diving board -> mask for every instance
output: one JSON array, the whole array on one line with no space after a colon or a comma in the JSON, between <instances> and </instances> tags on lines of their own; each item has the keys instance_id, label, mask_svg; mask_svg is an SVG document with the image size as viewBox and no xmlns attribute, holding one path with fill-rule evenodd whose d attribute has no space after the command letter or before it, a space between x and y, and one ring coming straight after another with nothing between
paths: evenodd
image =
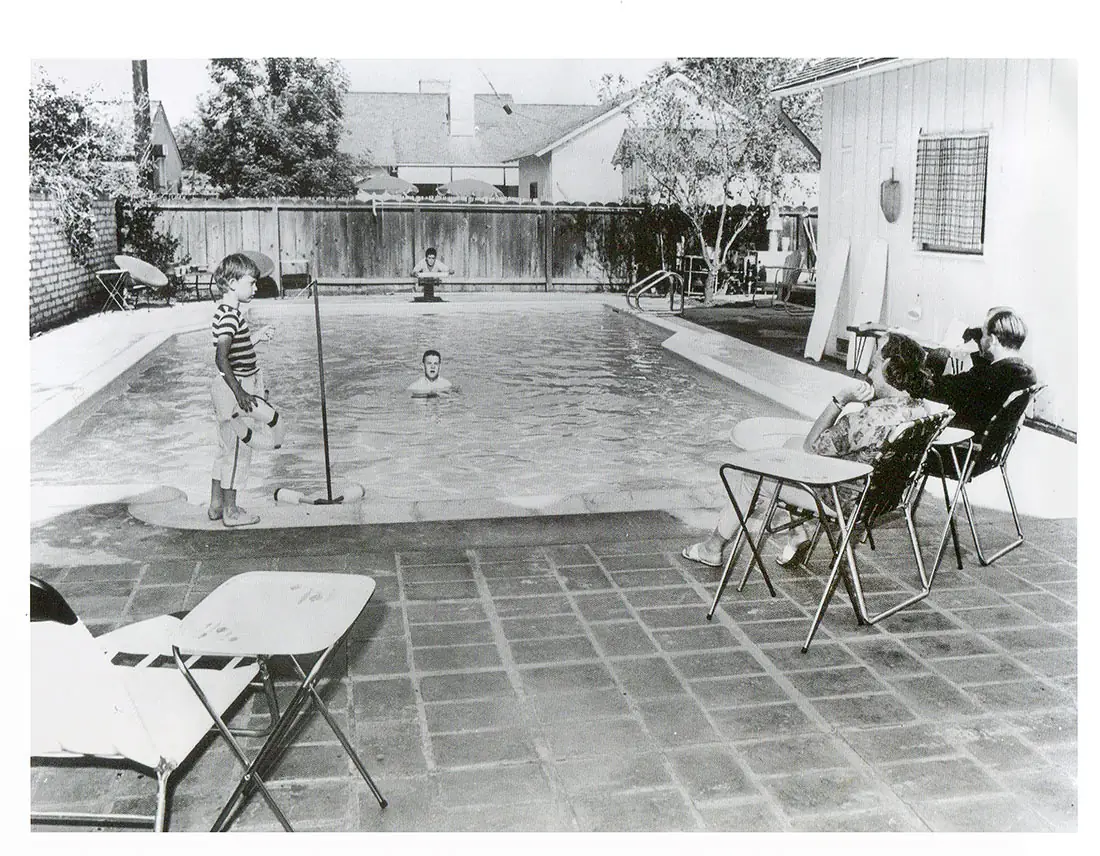
<instances>
[{"instance_id":1,"label":"diving board","mask_svg":"<svg viewBox=\"0 0 1100 856\"><path fill-rule=\"evenodd\" d=\"M811 322L803 355L816 361L821 360L837 307L841 289L847 268L851 241L844 239L833 245L825 259L825 264L819 268L818 273L814 315Z\"/></svg>"}]
</instances>

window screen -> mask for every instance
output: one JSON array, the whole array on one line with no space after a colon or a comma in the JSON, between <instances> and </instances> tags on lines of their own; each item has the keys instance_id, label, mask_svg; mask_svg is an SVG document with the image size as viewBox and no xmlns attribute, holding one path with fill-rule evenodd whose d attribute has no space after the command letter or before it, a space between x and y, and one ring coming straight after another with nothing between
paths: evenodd
<instances>
[{"instance_id":1,"label":"window screen","mask_svg":"<svg viewBox=\"0 0 1100 856\"><path fill-rule=\"evenodd\" d=\"M986 179L988 156L988 133L945 135L922 135L918 140L914 197L913 238L923 250L980 254L983 248Z\"/></svg>"}]
</instances>

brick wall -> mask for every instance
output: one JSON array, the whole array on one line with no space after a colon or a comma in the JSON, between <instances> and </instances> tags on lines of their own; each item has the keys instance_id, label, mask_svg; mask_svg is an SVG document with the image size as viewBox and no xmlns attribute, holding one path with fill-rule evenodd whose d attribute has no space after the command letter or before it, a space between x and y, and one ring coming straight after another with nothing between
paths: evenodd
<instances>
[{"instance_id":1,"label":"brick wall","mask_svg":"<svg viewBox=\"0 0 1100 856\"><path fill-rule=\"evenodd\" d=\"M30 209L29 241L30 247L29 318L31 335L62 325L99 309L106 295L95 279L92 271L113 266L112 258L117 252L114 204L110 199L96 202L95 210L97 239L87 267L82 266L72 258L63 230L56 220L58 208L55 202L46 196L31 194L29 203Z\"/></svg>"}]
</instances>

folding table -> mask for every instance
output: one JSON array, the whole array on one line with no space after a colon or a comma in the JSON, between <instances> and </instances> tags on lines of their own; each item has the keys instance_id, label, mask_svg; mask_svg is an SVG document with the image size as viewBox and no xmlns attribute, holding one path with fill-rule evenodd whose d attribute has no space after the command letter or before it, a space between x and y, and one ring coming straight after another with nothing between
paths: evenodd
<instances>
[{"instance_id":1,"label":"folding table","mask_svg":"<svg viewBox=\"0 0 1100 856\"><path fill-rule=\"evenodd\" d=\"M112 302L122 311L127 311L131 308L127 304L125 290L125 284L129 275L126 270L115 268L94 271L94 276L107 293L108 297L102 305L100 312L105 312Z\"/></svg>"},{"instance_id":2,"label":"folding table","mask_svg":"<svg viewBox=\"0 0 1100 856\"><path fill-rule=\"evenodd\" d=\"M199 266L181 267L177 273L177 277L181 285L186 289L194 288L197 301L202 299L202 290L207 289L210 298L215 297L215 281L212 273L204 268Z\"/></svg>"},{"instance_id":3,"label":"folding table","mask_svg":"<svg viewBox=\"0 0 1100 856\"><path fill-rule=\"evenodd\" d=\"M759 551L759 542L768 536L768 525L778 503L781 489L785 484L800 487L813 498L822 520L827 514L813 488L828 488L841 533L828 579L826 590L803 648L807 649L820 624L841 573L841 560L847 555L849 567L843 578L859 622L864 622L853 586L858 590L859 581L853 552L848 549L850 537L873 472L871 465L837 458L820 456L789 448L772 448L737 454L720 466L719 473L740 525L733 547L725 563L717 592L707 616L708 621L712 618L733 569L743 538L748 542L752 555L739 587L743 587L754 566L758 566L772 597L776 594ZM738 504L735 491L726 476L731 470L757 476L749 511L754 507L766 479L773 481L775 486L755 542L748 530L746 515ZM846 520L837 490L838 485L861 483L856 505Z\"/></svg>"},{"instance_id":4,"label":"folding table","mask_svg":"<svg viewBox=\"0 0 1100 856\"><path fill-rule=\"evenodd\" d=\"M212 716L216 726L246 770L211 829L222 832L255 788L259 788L283 827L292 832L291 824L269 795L262 779L290 744L293 730L312 702L325 719L382 808L388 805L317 691L317 682L373 593L376 582L365 576L306 572L248 572L230 578L208 595L181 620L171 646L176 663ZM192 677L185 658L189 654L220 656L254 656L263 663L272 656L287 656L301 682L282 715L278 716L260 749L250 761L223 720ZM298 661L301 654L321 654L307 673Z\"/></svg>"}]
</instances>

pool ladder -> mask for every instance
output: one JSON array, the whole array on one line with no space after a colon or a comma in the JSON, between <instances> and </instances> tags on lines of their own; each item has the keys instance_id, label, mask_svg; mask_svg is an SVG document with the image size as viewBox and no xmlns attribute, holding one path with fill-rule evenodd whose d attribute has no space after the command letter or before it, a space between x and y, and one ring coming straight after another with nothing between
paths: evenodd
<instances>
[{"instance_id":1,"label":"pool ladder","mask_svg":"<svg viewBox=\"0 0 1100 856\"><path fill-rule=\"evenodd\" d=\"M640 305L640 298L646 293L655 289L663 283L668 283L669 312L676 312L675 304L677 293L680 299L680 313L684 308L684 279L679 273L662 269L648 275L628 288L625 295L628 306L640 311L647 311Z\"/></svg>"}]
</instances>

